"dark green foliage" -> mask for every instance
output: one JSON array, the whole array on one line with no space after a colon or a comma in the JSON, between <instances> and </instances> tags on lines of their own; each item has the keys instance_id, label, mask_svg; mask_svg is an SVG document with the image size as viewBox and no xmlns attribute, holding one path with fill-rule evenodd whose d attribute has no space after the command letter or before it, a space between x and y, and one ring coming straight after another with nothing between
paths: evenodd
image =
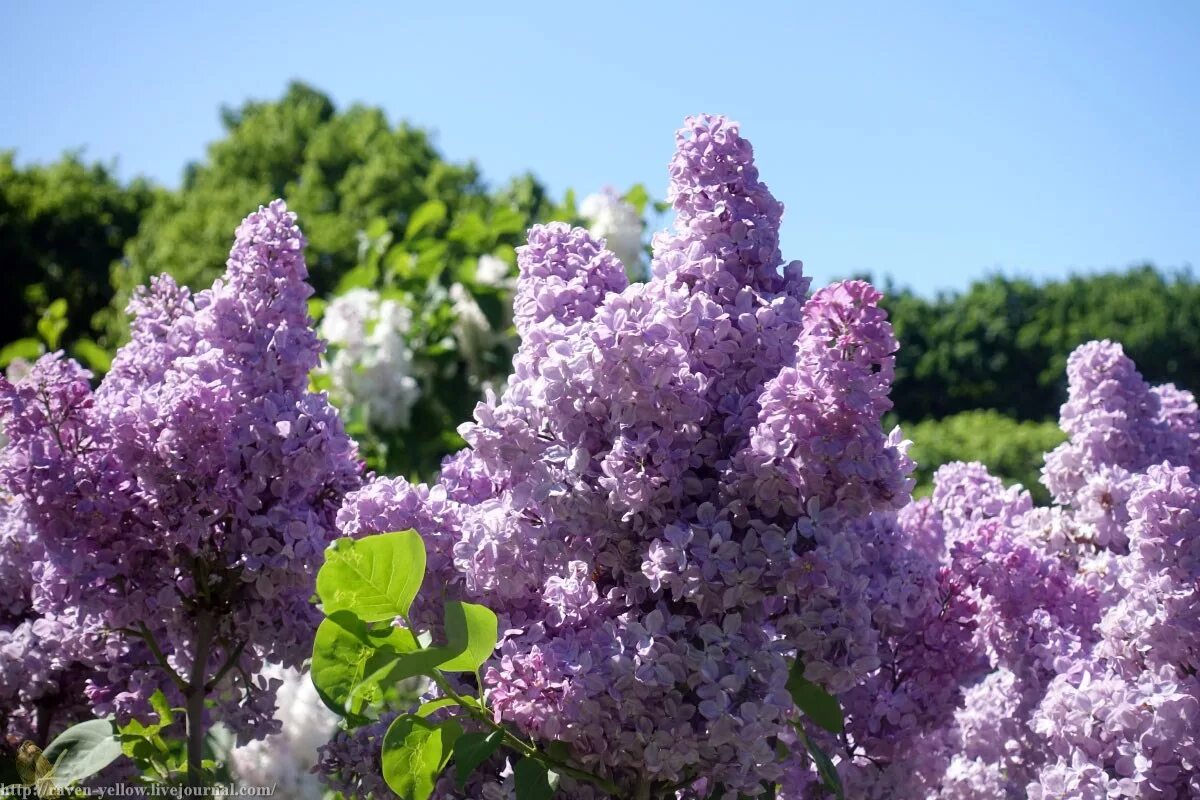
<instances>
[{"instance_id":1,"label":"dark green foliage","mask_svg":"<svg viewBox=\"0 0 1200 800\"><path fill-rule=\"evenodd\" d=\"M1147 267L1040 284L997 277L974 283L966 293L946 293L930 301L905 290L888 289L886 302L900 342L894 398L897 417L908 420L938 419L971 409L994 409L1016 419L1039 420L1054 419L1065 396L1065 364L1072 349L1088 340L1108 338L1120 342L1151 383L1173 382L1185 388L1200 388L1200 284L1190 272L1164 274Z\"/></svg>"},{"instance_id":2,"label":"dark green foliage","mask_svg":"<svg viewBox=\"0 0 1200 800\"><path fill-rule=\"evenodd\" d=\"M1039 504L1049 503L1049 494L1038 480L1043 462L1043 455L1063 441L1065 436L1054 422L1017 421L996 412L987 410L965 412L940 420L926 420L913 425L903 425L905 436L914 442L910 454L918 465L915 475L917 496L931 492L933 474L940 465L953 461L981 461L994 474L1009 483L1019 483L1029 489Z\"/></svg>"},{"instance_id":3,"label":"dark green foliage","mask_svg":"<svg viewBox=\"0 0 1200 800\"><path fill-rule=\"evenodd\" d=\"M111 342L121 337L125 323L119 312L133 288L164 271L192 288L205 288L222 271L234 228L247 213L279 196L298 214L309 242L308 259L312 282L320 296L334 289L341 275L358 263L360 234L372 220L383 219L398 239L403 235L414 211L431 199L445 203L449 219L461 219L470 211L486 219L497 205L514 211L522 222L542 209L545 191L529 176L519 178L494 196L489 195L474 164L451 164L442 159L427 132L404 123L392 126L381 108L355 105L339 112L327 96L302 83L293 83L278 102L250 102L221 114L227 135L210 146L205 161L188 166L181 190L163 194L146 215L139 235L128 245L127 263L114 266L112 280L117 295L107 325Z\"/></svg>"},{"instance_id":4,"label":"dark green foliage","mask_svg":"<svg viewBox=\"0 0 1200 800\"><path fill-rule=\"evenodd\" d=\"M55 300L66 300L65 328L59 334L64 342L87 335L93 314L109 305L112 294L108 280L111 263L120 257L127 240L136 233L142 213L149 207L156 193L143 180L122 185L105 165L85 163L77 154L68 154L54 164L18 168L12 151L0 151L0 266L4 279L6 309L0 320L0 344L24 338L39 338L38 321Z\"/></svg>"}]
</instances>

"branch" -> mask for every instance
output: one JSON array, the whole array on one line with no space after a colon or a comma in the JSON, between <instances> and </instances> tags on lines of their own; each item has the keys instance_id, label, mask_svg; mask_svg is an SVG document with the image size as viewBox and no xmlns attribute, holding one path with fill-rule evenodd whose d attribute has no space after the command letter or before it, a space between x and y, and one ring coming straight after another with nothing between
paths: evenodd
<instances>
[{"instance_id":1,"label":"branch","mask_svg":"<svg viewBox=\"0 0 1200 800\"><path fill-rule=\"evenodd\" d=\"M159 647L152 633L145 624L139 622L140 631L128 628L113 629L142 640L151 652L156 662L169 676L174 684L185 695L188 689L188 684L169 664L165 656Z\"/></svg>"},{"instance_id":2,"label":"branch","mask_svg":"<svg viewBox=\"0 0 1200 800\"><path fill-rule=\"evenodd\" d=\"M217 687L221 681L233 667L237 665L246 646L247 642L243 641L236 646L215 676L206 684L205 688L206 692L210 692Z\"/></svg>"}]
</instances>

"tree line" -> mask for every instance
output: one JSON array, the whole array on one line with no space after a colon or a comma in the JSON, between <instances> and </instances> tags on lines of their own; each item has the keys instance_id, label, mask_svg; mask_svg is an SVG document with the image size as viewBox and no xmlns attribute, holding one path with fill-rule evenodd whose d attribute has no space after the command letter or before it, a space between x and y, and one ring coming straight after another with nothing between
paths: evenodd
<instances>
[{"instance_id":1,"label":"tree line","mask_svg":"<svg viewBox=\"0 0 1200 800\"><path fill-rule=\"evenodd\" d=\"M452 260L471 227L520 229L557 211L543 186L529 172L495 188L484 182L478 164L448 161L425 130L403 122L392 124L382 109L358 104L339 110L328 96L304 83L293 83L278 100L249 102L220 112L225 134L209 146L204 158L187 166L178 189L166 189L143 179L120 181L111 167L70 152L53 164L18 166L15 153L0 151L0 256L8 277L10 310L0 322L1 360L66 345L96 369L125 337L124 307L133 289L164 270L186 285L205 286L223 269L229 233L248 209L281 195L305 221L311 279L319 295L327 294L359 263L382 219L391 233L401 238L416 211L433 203L446 209L428 233ZM1041 282L994 275L975 281L968 289L926 297L903 286L904 275L888 277L885 303L902 346L897 359L893 418L914 433L923 462L922 482L935 464L957 457L982 457L1002 476L1030 484L1041 464L1032 461L1042 450L1065 394L1065 362L1073 347L1095 338L1119 340L1150 382L1200 389L1200 283L1189 270L1168 271L1144 265Z\"/></svg>"}]
</instances>

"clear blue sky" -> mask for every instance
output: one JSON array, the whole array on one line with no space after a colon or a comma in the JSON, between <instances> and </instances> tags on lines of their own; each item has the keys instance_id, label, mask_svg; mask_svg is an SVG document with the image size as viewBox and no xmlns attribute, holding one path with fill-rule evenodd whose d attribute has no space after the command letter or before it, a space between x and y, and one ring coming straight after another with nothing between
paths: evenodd
<instances>
[{"instance_id":1,"label":"clear blue sky","mask_svg":"<svg viewBox=\"0 0 1200 800\"><path fill-rule=\"evenodd\" d=\"M703 111L729 114L754 142L763 176L785 205L784 255L802 259L818 281L860 270L890 275L923 291L960 286L993 270L1040 278L1149 260L1168 268L1200 263L1200 2L1053 2L821 4L792 2L582 3L174 3L0 2L0 147L15 147L22 161L45 161L80 145L91 158L118 159L121 175L145 174L171 184L219 133L219 105L280 96L289 78L301 78L330 93L339 104L363 101L435 130L440 147L453 159L475 158L492 181L531 168L555 191L644 182L661 197L675 129L686 114Z\"/></svg>"}]
</instances>

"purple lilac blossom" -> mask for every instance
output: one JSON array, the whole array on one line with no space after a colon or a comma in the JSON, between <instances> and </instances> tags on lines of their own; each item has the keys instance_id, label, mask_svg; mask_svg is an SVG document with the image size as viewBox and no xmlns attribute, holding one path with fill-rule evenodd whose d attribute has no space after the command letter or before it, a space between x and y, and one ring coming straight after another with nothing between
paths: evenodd
<instances>
[{"instance_id":1,"label":"purple lilac blossom","mask_svg":"<svg viewBox=\"0 0 1200 800\"><path fill-rule=\"evenodd\" d=\"M147 645L152 639L170 668L187 682L195 673L211 683L224 663L232 666L213 689L214 713L245 741L273 732L275 680L255 676L265 661L297 667L309 653L318 614L309 602L325 546L335 537L334 516L344 494L361 483L355 448L325 397L307 391L308 376L322 349L308 319L304 238L281 200L250 215L238 229L226 272L209 290L193 295L164 275L133 298L132 340L118 351L110 373L92 390L87 372L60 354L45 355L21 381L0 383L0 407L10 441L0 457L0 481L22 502L33 534L46 557L34 565L32 601L38 613L65 618L79 634L98 640L89 660L97 668L86 689L97 715L148 716L148 699L159 688L177 703L180 692ZM193 665L206 639L207 659Z\"/></svg>"},{"instance_id":2,"label":"purple lilac blossom","mask_svg":"<svg viewBox=\"0 0 1200 800\"><path fill-rule=\"evenodd\" d=\"M835 284L810 297L799 263L783 264L777 241L782 208L759 180L749 142L723 117L690 118L677 139L669 197L678 215L673 232L656 235L651 280L629 286L620 262L585 231L558 224L535 227L518 255L520 270L514 316L522 340L506 390L478 406L474 420L460 429L470 448L448 460L438 485L380 480L349 496L338 518L344 533L355 536L413 526L426 537L431 585L490 606L501 616L502 641L482 675L496 717L540 742L562 741L575 761L633 791L682 784L681 797L709 796L709 787L722 786L726 798L759 793L791 766L771 744L796 715L785 685L791 656L801 650L809 679L833 691L846 691L879 668L879 637L872 623L864 546L852 523L908 502L911 466L900 438L881 429L896 344L875 290L860 281ZM467 796L505 796L502 775ZM436 628L432 607L417 605L416 624ZM566 796L591 797L592 789L564 778Z\"/></svg>"},{"instance_id":3,"label":"purple lilac blossom","mask_svg":"<svg viewBox=\"0 0 1200 800\"><path fill-rule=\"evenodd\" d=\"M49 739L70 725L86 717L88 709L82 686L90 671L78 660L89 644L73 636L68 625L57 616L40 614L32 607L33 567L44 555L26 519L22 502L16 498L0 495L0 748L5 738L17 743L28 739L44 747Z\"/></svg>"},{"instance_id":4,"label":"purple lilac blossom","mask_svg":"<svg viewBox=\"0 0 1200 800\"><path fill-rule=\"evenodd\" d=\"M946 770L926 796L939 799L1180 798L1200 796L1200 683L1195 679L1200 662L1200 492L1191 469L1196 464L1200 425L1193 396L1172 386L1152 388L1145 383L1117 344L1096 341L1078 348L1069 361L1070 394L1061 418L1070 439L1047 457L1044 479L1059 506L1037 510L977 467L950 465L939 471L934 497L903 510L899 520L925 543L945 542L943 562L972 586L979 643L987 654L987 676L966 688L963 702L939 737Z\"/></svg>"}]
</instances>

